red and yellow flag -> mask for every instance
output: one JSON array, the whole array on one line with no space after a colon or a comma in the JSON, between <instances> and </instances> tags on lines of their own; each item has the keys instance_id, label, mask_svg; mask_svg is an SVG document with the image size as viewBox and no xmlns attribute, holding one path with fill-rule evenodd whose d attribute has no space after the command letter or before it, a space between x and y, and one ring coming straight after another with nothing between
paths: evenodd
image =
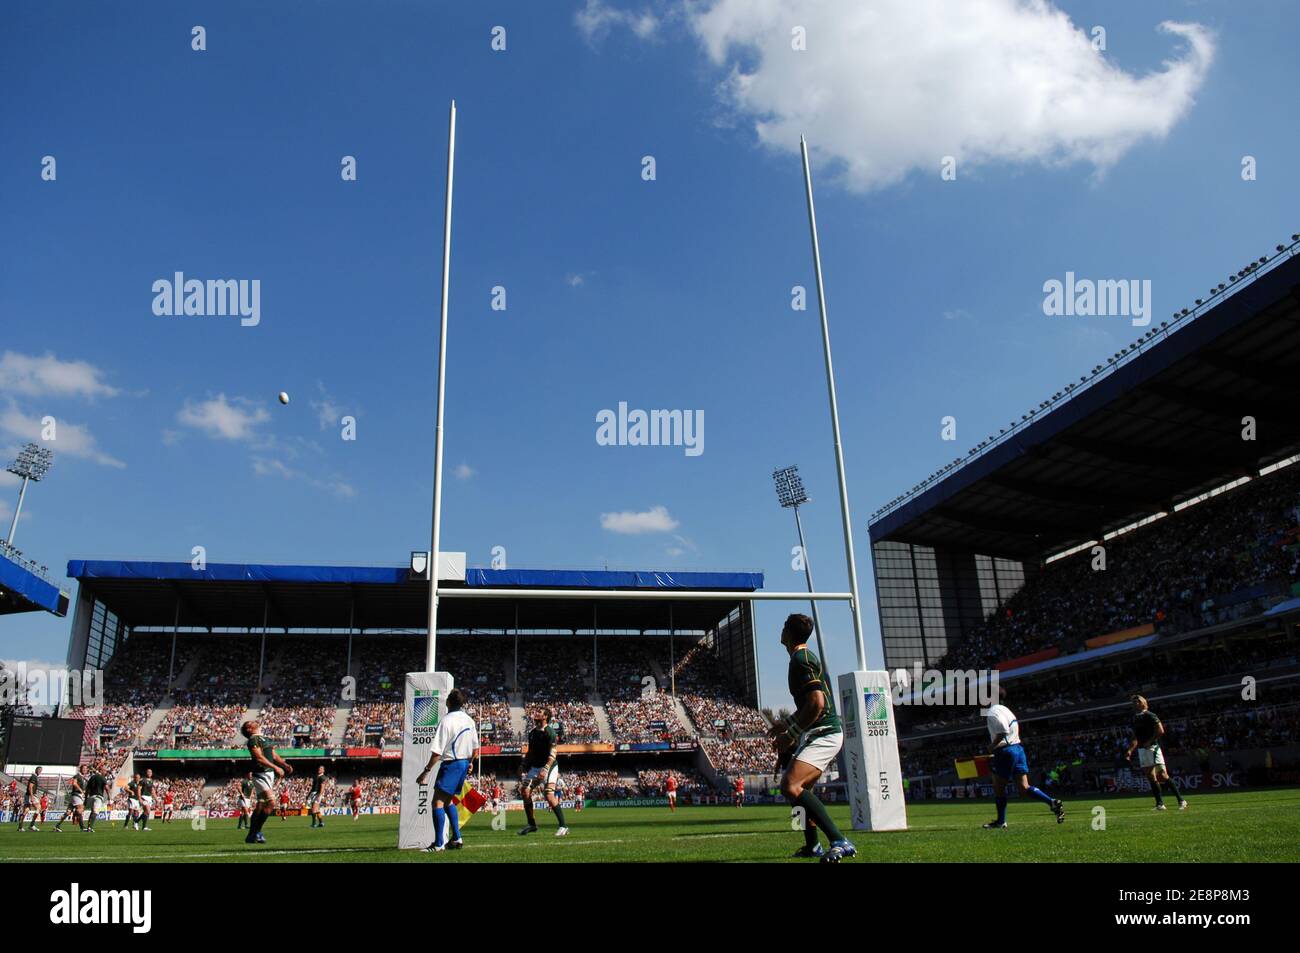
<instances>
[{"instance_id":1,"label":"red and yellow flag","mask_svg":"<svg viewBox=\"0 0 1300 953\"><path fill-rule=\"evenodd\" d=\"M460 825L466 824L487 802L487 798L480 792L473 788L472 784L467 779L458 794L451 799L458 812L458 821Z\"/></svg>"}]
</instances>

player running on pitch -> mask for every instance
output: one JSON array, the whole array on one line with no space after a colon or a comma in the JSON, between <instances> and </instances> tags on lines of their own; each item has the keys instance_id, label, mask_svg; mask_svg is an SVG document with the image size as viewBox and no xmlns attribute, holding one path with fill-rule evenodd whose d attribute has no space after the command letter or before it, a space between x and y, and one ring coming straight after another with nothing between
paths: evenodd
<instances>
[{"instance_id":1,"label":"player running on pitch","mask_svg":"<svg viewBox=\"0 0 1300 953\"><path fill-rule=\"evenodd\" d=\"M665 782L665 792L671 813L675 813L677 797L677 782L676 777L670 771L667 776Z\"/></svg>"},{"instance_id":2,"label":"player running on pitch","mask_svg":"<svg viewBox=\"0 0 1300 953\"><path fill-rule=\"evenodd\" d=\"M822 863L835 863L856 854L856 848L837 828L824 805L814 793L814 786L826 768L838 755L843 743L842 727L834 705L834 698L819 660L806 643L813 630L813 620L806 615L790 614L783 627L780 641L789 653L788 686L797 710L769 731L783 769L781 791L789 802L803 810L805 844L794 856L821 858ZM830 848L824 851L817 842L817 828L826 833Z\"/></svg>"},{"instance_id":3,"label":"player running on pitch","mask_svg":"<svg viewBox=\"0 0 1300 953\"><path fill-rule=\"evenodd\" d=\"M445 849L459 849L463 847L459 825L459 808L451 800L460 793L479 747L479 741L475 721L462 710L465 699L459 689L453 689L446 697L447 712L440 722L432 743L430 757L422 772L417 777L417 784L424 786L435 765L439 765L433 792L435 842L425 848L425 852L442 852L444 848L444 822L450 827L450 836Z\"/></svg>"},{"instance_id":4,"label":"player running on pitch","mask_svg":"<svg viewBox=\"0 0 1300 953\"><path fill-rule=\"evenodd\" d=\"M986 722L991 741L993 782L997 815L994 821L984 824L985 829L1006 829L1007 783L1013 779L1021 796L1027 795L1044 802L1055 815L1058 823L1065 822L1064 804L1029 783L1027 759L1020 738L1018 720L1007 706L999 703L992 706L986 711Z\"/></svg>"},{"instance_id":5,"label":"player running on pitch","mask_svg":"<svg viewBox=\"0 0 1300 953\"><path fill-rule=\"evenodd\" d=\"M520 790L528 823L518 832L521 836L539 831L535 817L533 800L534 788L541 788L548 804L556 816L559 825L555 837L563 837L569 833L560 802L555 793L559 780L558 755L558 734L552 722L553 714L550 708L536 712L534 728L528 734L528 750L525 756L520 781Z\"/></svg>"},{"instance_id":6,"label":"player running on pitch","mask_svg":"<svg viewBox=\"0 0 1300 953\"><path fill-rule=\"evenodd\" d=\"M70 816L80 829L84 830L83 807L85 795L85 783L88 769L85 764L80 764L78 773L73 775L68 784L67 802L64 814L55 824L54 831L61 833L63 821Z\"/></svg>"},{"instance_id":7,"label":"player running on pitch","mask_svg":"<svg viewBox=\"0 0 1300 953\"><path fill-rule=\"evenodd\" d=\"M170 787L164 791L162 807L162 823L166 824L171 822L173 817L174 805L174 797Z\"/></svg>"},{"instance_id":8,"label":"player running on pitch","mask_svg":"<svg viewBox=\"0 0 1300 953\"><path fill-rule=\"evenodd\" d=\"M1166 731L1160 720L1149 708L1147 700L1142 695L1134 695L1131 699L1135 714L1133 725L1134 736L1130 741L1126 755L1127 760L1131 762L1134 751L1138 751L1140 768L1144 770L1156 802L1153 810L1162 811L1167 810L1161 791L1161 783L1167 785L1177 799L1179 810L1186 810L1188 806L1177 785L1168 772L1160 741Z\"/></svg>"},{"instance_id":9,"label":"player running on pitch","mask_svg":"<svg viewBox=\"0 0 1300 953\"><path fill-rule=\"evenodd\" d=\"M322 809L324 797L324 786L326 779L325 766L321 764L312 780L312 786L307 801L309 813L312 819L311 828L321 828L325 826Z\"/></svg>"},{"instance_id":10,"label":"player running on pitch","mask_svg":"<svg viewBox=\"0 0 1300 953\"><path fill-rule=\"evenodd\" d=\"M241 726L241 732L247 740L247 746L254 765L252 777L257 803L253 811L249 831L244 843L267 843L261 829L275 809L273 789L277 780L292 773L292 769L274 750L270 743L260 734L258 722L248 721Z\"/></svg>"}]
</instances>

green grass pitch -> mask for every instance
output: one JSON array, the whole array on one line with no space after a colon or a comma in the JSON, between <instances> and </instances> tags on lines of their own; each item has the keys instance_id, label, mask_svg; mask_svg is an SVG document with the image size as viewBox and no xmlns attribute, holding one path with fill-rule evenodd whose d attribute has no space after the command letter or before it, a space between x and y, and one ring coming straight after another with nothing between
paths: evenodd
<instances>
[{"instance_id":1,"label":"green grass pitch","mask_svg":"<svg viewBox=\"0 0 1300 953\"><path fill-rule=\"evenodd\" d=\"M518 837L522 812L509 812L507 830L492 830L488 816L478 816L464 830L466 850L435 855L395 849L397 817L330 818L324 830L311 830L308 818L271 819L265 827L268 845L244 845L233 820L212 821L205 830L195 830L184 820L138 833L99 821L95 835L84 835L72 828L58 835L48 823L37 833L18 833L13 822L0 826L0 862L46 861L61 862L401 862L439 864L474 862L783 862L802 840L790 827L789 811L777 805L740 808L683 806L673 815L665 808L594 808L566 814L572 832L567 839L554 838L554 815L538 811L540 833ZM1061 826L1038 802L1011 801L1006 831L985 831L979 826L993 815L990 802L922 803L909 807L909 832L856 835L859 857L849 862L1295 862L1300 859L1300 789L1277 789L1191 796L1189 810L1156 813L1145 796L1067 800L1067 821ZM847 828L847 808L834 807L831 813ZM1097 829L1094 808L1104 808L1105 829Z\"/></svg>"}]
</instances>

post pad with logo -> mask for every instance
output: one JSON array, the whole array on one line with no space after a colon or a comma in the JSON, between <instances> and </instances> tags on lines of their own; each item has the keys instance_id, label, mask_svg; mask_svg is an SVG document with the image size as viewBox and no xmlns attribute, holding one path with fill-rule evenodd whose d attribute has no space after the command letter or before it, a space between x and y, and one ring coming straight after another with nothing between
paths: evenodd
<instances>
[{"instance_id":1,"label":"post pad with logo","mask_svg":"<svg viewBox=\"0 0 1300 953\"><path fill-rule=\"evenodd\" d=\"M434 840L433 824L432 775L425 785L416 784L416 779L429 759L433 740L446 709L446 697L455 685L451 674L446 672L428 672L406 674L402 737L403 748L401 801L398 848L423 848Z\"/></svg>"},{"instance_id":2,"label":"post pad with logo","mask_svg":"<svg viewBox=\"0 0 1300 953\"><path fill-rule=\"evenodd\" d=\"M858 671L839 676L837 687L844 732L843 753L853 829L869 831L905 830L907 826L897 735L888 673L884 671Z\"/></svg>"}]
</instances>

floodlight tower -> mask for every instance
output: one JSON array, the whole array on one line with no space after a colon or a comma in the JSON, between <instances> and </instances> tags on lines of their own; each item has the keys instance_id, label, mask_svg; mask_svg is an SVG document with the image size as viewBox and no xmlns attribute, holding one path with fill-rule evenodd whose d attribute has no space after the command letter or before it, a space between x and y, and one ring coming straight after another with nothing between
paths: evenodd
<instances>
[{"instance_id":1,"label":"floodlight tower","mask_svg":"<svg viewBox=\"0 0 1300 953\"><path fill-rule=\"evenodd\" d=\"M811 593L815 591L799 513L799 506L809 501L796 464L788 467L775 470L773 476L779 503L784 508L792 508L794 512L800 547L808 591ZM816 600L810 600L819 655L823 668L823 672L827 672L827 661L820 623L819 613Z\"/></svg>"},{"instance_id":2,"label":"floodlight tower","mask_svg":"<svg viewBox=\"0 0 1300 953\"><path fill-rule=\"evenodd\" d=\"M14 474L22 479L17 506L15 510L6 542L8 546L12 546L18 522L29 482L39 482L49 471L52 465L53 452L34 443L28 443L22 449L15 460L6 468L7 472Z\"/></svg>"}]
</instances>

